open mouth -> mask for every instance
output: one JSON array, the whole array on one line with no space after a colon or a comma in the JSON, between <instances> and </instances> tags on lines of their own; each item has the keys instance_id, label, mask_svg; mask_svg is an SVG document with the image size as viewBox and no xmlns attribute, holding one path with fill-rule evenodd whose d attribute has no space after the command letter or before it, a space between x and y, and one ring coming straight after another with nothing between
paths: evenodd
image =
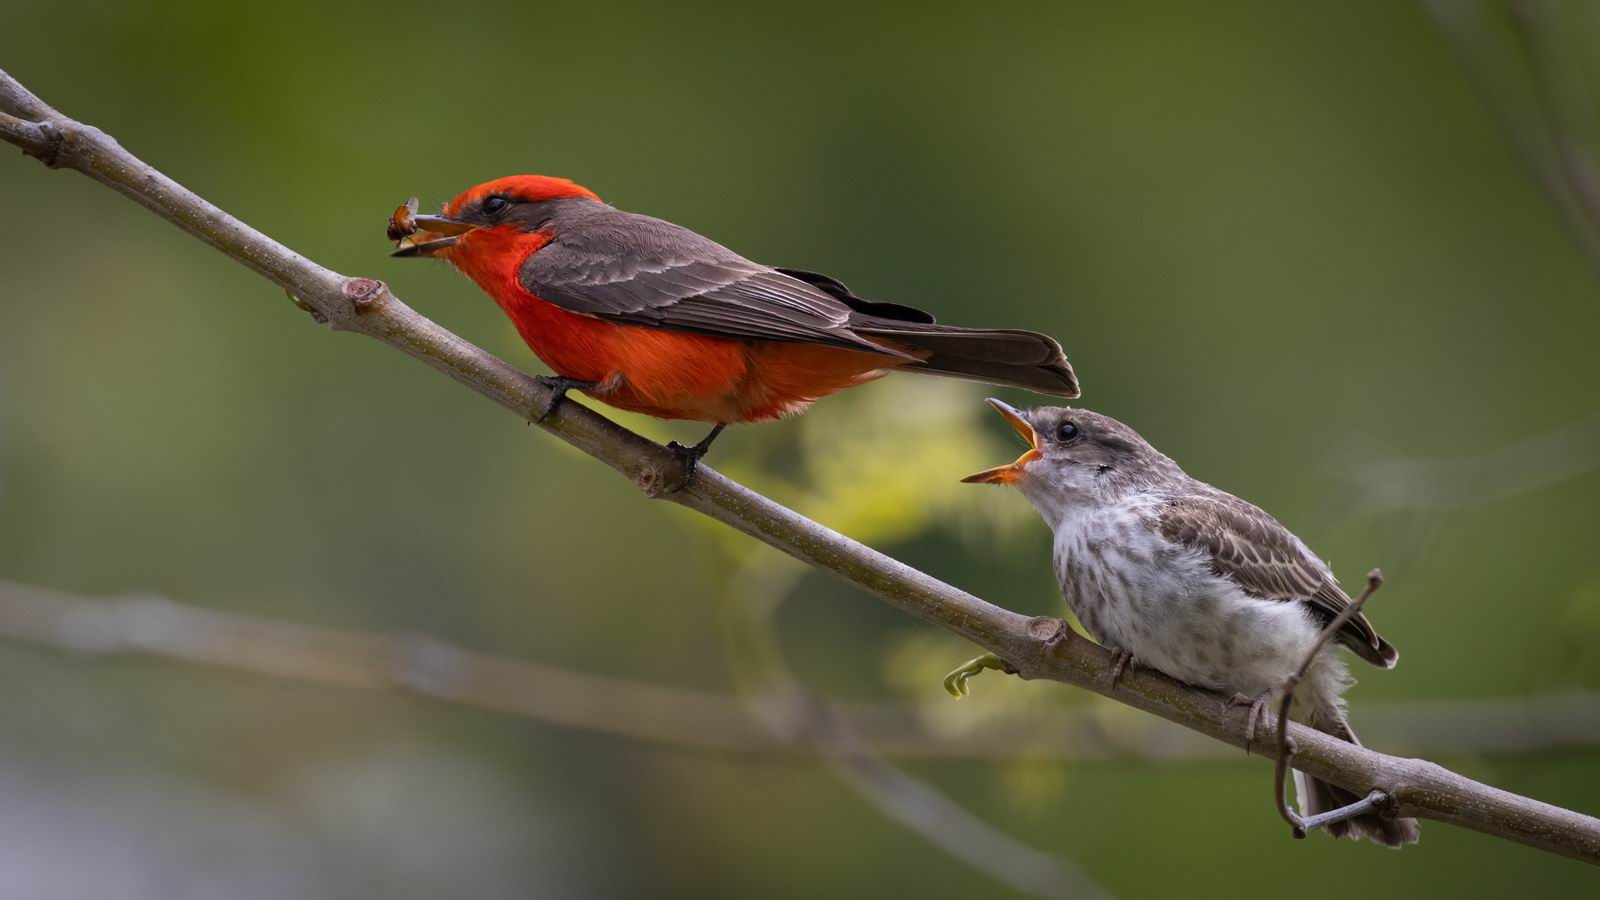
<instances>
[{"instance_id":1,"label":"open mouth","mask_svg":"<svg viewBox=\"0 0 1600 900\"><path fill-rule=\"evenodd\" d=\"M1010 464L985 470L961 479L963 483L981 483L1010 484L1022 475L1025 465L1043 457L1038 448L1038 438L1035 431L1018 410L999 400L987 397L987 402L997 410L1027 442L1030 447L1019 458Z\"/></svg>"},{"instance_id":2,"label":"open mouth","mask_svg":"<svg viewBox=\"0 0 1600 900\"><path fill-rule=\"evenodd\" d=\"M436 257L456 243L462 235L473 230L477 226L436 215L416 215L418 200L414 196L404 205L397 208L388 223L387 236L398 243L396 249L391 255L397 257Z\"/></svg>"}]
</instances>

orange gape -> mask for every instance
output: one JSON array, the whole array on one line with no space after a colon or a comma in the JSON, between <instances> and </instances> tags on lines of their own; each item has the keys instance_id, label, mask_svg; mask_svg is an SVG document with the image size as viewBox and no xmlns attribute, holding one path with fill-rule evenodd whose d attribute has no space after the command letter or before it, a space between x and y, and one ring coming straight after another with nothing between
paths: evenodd
<instances>
[{"instance_id":1,"label":"orange gape","mask_svg":"<svg viewBox=\"0 0 1600 900\"><path fill-rule=\"evenodd\" d=\"M730 338L619 324L566 310L528 293L517 277L523 263L552 239L548 232L521 233L480 228L460 236L446 256L496 301L531 349L553 370L575 380L599 383L599 388L586 391L612 406L665 419L687 419L719 424L765 421L800 411L819 398L882 376L905 361L902 357L809 344Z\"/></svg>"}]
</instances>

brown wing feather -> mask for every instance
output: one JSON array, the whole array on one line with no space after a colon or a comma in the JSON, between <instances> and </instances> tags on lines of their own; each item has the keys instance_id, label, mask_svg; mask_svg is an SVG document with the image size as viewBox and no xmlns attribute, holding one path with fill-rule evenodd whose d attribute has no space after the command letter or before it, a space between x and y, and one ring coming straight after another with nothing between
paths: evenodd
<instances>
[{"instance_id":1,"label":"brown wing feather","mask_svg":"<svg viewBox=\"0 0 1600 900\"><path fill-rule=\"evenodd\" d=\"M1267 513L1246 502L1221 491L1206 491L1173 498L1161 510L1158 525L1165 538L1209 553L1215 573L1232 580L1255 598L1307 603L1322 622L1330 622L1352 602L1337 583L1328 567L1311 553L1302 542ZM1393 667L1399 655L1392 645L1379 636L1365 615L1357 615L1339 632L1338 640L1364 659L1383 668Z\"/></svg>"},{"instance_id":2,"label":"brown wing feather","mask_svg":"<svg viewBox=\"0 0 1600 900\"><path fill-rule=\"evenodd\" d=\"M586 201L552 203L554 212L548 219L556 238L522 264L518 280L532 294L568 310L620 323L723 336L819 344L875 352L912 361L915 357L852 330L853 309L845 302L808 282L744 258L718 243L672 223Z\"/></svg>"},{"instance_id":3,"label":"brown wing feather","mask_svg":"<svg viewBox=\"0 0 1600 900\"><path fill-rule=\"evenodd\" d=\"M583 200L561 200L532 205L523 212L525 228L550 230L554 239L520 265L519 282L532 295L571 311L624 324L739 338L817 344L899 357L908 370L1018 387L1071 398L1079 395L1078 381L1058 342L1046 335L1020 330L967 328L935 324L933 315L909 306L861 299L835 278L807 271L776 269L750 261L711 240L672 223Z\"/></svg>"}]
</instances>

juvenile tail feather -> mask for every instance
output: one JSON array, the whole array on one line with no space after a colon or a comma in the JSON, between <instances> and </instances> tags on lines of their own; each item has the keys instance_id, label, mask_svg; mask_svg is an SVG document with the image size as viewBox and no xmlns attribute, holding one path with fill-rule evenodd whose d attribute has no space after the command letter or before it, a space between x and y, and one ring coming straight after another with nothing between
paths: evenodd
<instances>
[{"instance_id":1,"label":"juvenile tail feather","mask_svg":"<svg viewBox=\"0 0 1600 900\"><path fill-rule=\"evenodd\" d=\"M1335 838L1367 839L1391 848L1417 843L1420 837L1420 826L1415 818L1388 818L1375 813L1368 813L1326 826L1328 833ZM1303 817L1337 809L1359 801L1363 798L1346 789L1296 771L1294 775L1298 802ZM1360 742L1338 705L1319 705L1306 723L1320 731L1359 746Z\"/></svg>"}]
</instances>

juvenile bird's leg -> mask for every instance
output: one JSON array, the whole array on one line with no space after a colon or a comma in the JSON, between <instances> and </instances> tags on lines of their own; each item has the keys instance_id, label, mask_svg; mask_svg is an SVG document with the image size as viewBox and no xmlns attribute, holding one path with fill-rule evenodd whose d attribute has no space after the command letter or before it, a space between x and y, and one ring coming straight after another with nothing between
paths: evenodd
<instances>
[{"instance_id":1,"label":"juvenile bird's leg","mask_svg":"<svg viewBox=\"0 0 1600 900\"><path fill-rule=\"evenodd\" d=\"M993 653L986 653L965 663L947 675L944 680L945 689L954 697L958 699L968 695L970 690L967 683L969 679L987 669L991 669L1013 674L1015 670Z\"/></svg>"},{"instance_id":2,"label":"juvenile bird's leg","mask_svg":"<svg viewBox=\"0 0 1600 900\"><path fill-rule=\"evenodd\" d=\"M692 480L699 461L707 452L713 441L726 428L726 423L717 423L706 436L693 446L685 446L675 441L669 442L666 447L677 454L684 460L686 471L682 482L672 490L680 490L688 485Z\"/></svg>"},{"instance_id":3,"label":"juvenile bird's leg","mask_svg":"<svg viewBox=\"0 0 1600 900\"><path fill-rule=\"evenodd\" d=\"M1249 706L1245 729L1246 753L1249 753L1248 745L1253 741L1257 725L1264 714L1269 703L1272 691L1268 690L1254 697L1241 693L1235 693L1225 705L1225 707L1238 706Z\"/></svg>"},{"instance_id":4,"label":"juvenile bird's leg","mask_svg":"<svg viewBox=\"0 0 1600 900\"><path fill-rule=\"evenodd\" d=\"M1127 650L1114 650L1116 657L1108 675L1108 693L1113 693L1120 679L1128 667L1132 665L1134 661L1132 652Z\"/></svg>"},{"instance_id":5,"label":"juvenile bird's leg","mask_svg":"<svg viewBox=\"0 0 1600 900\"><path fill-rule=\"evenodd\" d=\"M565 398L568 391L572 389L585 390L593 390L602 387L602 382L585 381L561 376L536 376L535 381L552 391L551 395L545 403L536 419L534 424L542 424Z\"/></svg>"}]
</instances>

